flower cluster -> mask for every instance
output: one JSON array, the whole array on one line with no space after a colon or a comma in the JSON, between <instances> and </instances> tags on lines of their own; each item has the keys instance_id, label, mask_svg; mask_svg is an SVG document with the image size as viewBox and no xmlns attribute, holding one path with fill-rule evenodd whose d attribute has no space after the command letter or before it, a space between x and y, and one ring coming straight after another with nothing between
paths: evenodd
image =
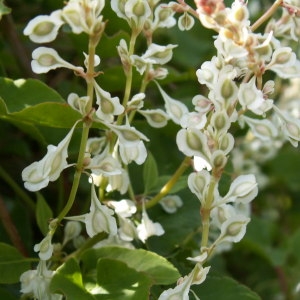
<instances>
[{"instance_id":1,"label":"flower cluster","mask_svg":"<svg viewBox=\"0 0 300 300\"><path fill-rule=\"evenodd\" d=\"M235 0L231 7L226 7L222 0L196 0L196 12L183 1L159 4L158 0L110 0L111 8L118 17L126 21L131 31L130 40L121 39L116 49L126 77L125 91L122 100L101 87L95 78L100 73L95 71L101 60L96 53L96 48L105 29L105 22L102 14L105 4L104 0L69 0L63 9L55 11L48 16L38 16L29 23L23 32L35 43L48 43L57 39L61 26L66 26L75 34L85 33L89 38L89 50L84 55L83 66L76 66L60 57L56 50L48 47L40 47L32 52L32 68L35 73L46 73L57 68L67 68L85 80L87 87L86 95L81 96L73 92L67 98L68 105L79 113L79 118L66 136L57 146L49 145L45 157L23 169L22 175L26 189L34 192L45 188L49 183L58 179L62 171L71 165L75 167L74 181L68 202L57 218L50 222L48 234L33 249L39 253L40 262L36 270L27 271L21 276L22 292L39 299L48 295L48 299L62 299L57 295L49 293L49 283L54 273L46 268L46 261L51 260L55 249L52 239L61 220L68 220L63 241L59 247L63 248L70 240L80 245L81 223L85 225L86 237L93 239L101 232L108 237L93 246L116 245L133 248L136 240L143 243L152 235L161 236L165 232L160 223L151 220L146 210L148 195L143 195L137 200L131 183L128 165L133 162L140 165L146 162L148 137L132 125L135 114L141 115L152 128L162 128L170 120L179 127L176 137L177 147L184 155L193 159L195 169L188 177L187 186L199 201L202 225L201 243L198 256L187 258L196 264L188 276L180 278L175 288L164 291L158 299L189 299L190 287L205 280L210 267L204 267L214 253L227 249L244 237L251 215L251 203L258 193L258 184L263 176L255 163L246 167L245 152L241 150L242 146L258 161L269 159L286 140L296 147L300 141L299 98L296 105L280 105L272 98L275 84L273 80L264 81L265 72L271 72L284 79L300 77L300 61L292 49L281 42L279 37L288 33L294 41L299 38L297 1L286 1L282 17L277 21L270 21L264 33L256 33L251 25L247 2L242 0ZM217 32L214 43L217 53L211 60L203 63L196 73L199 83L207 87L208 95L194 95L190 107L168 95L159 82L167 76L168 71L164 66L172 59L173 51L177 46L172 44L160 45L153 42L155 30L173 27L176 23L175 12L181 13L178 22L179 30L190 30L194 24L195 15L204 26ZM91 187L90 207L88 212L75 216L67 216L75 200L80 177L83 173L87 174ZM82 123L82 137L77 163L67 164L68 148L75 128ZM157 197L166 213L175 213L185 203L179 196L162 193ZM153 108L145 104L147 86L151 81L155 82L164 104L164 108ZM230 156L232 160L233 171L226 191L220 191L221 181ZM247 137L238 143L232 132L232 126L250 129ZM133 69L142 76L141 87L137 93L132 91ZM135 43L140 33L146 39L146 49L135 54ZM97 137L91 137L89 129L93 126L100 129ZM265 148L269 151L257 151ZM122 195L114 199L115 194Z\"/></svg>"}]
</instances>

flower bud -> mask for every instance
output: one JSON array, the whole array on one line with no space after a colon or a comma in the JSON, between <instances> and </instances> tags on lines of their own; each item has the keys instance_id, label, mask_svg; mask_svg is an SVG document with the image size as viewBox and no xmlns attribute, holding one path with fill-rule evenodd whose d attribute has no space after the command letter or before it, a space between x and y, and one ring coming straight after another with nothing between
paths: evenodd
<instances>
[{"instance_id":1,"label":"flower bud","mask_svg":"<svg viewBox=\"0 0 300 300\"><path fill-rule=\"evenodd\" d=\"M190 156L199 156L208 161L209 161L210 152L207 143L207 138L205 134L198 130L193 128L189 128L187 129L181 129L177 134L176 140L179 150L182 151L185 155Z\"/></svg>"},{"instance_id":2,"label":"flower bud","mask_svg":"<svg viewBox=\"0 0 300 300\"><path fill-rule=\"evenodd\" d=\"M150 110L139 110L138 112L144 116L149 124L151 126L155 128L160 128L164 127L167 123L169 118L168 116L163 110L159 109L154 109Z\"/></svg>"},{"instance_id":3,"label":"flower bud","mask_svg":"<svg viewBox=\"0 0 300 300\"><path fill-rule=\"evenodd\" d=\"M178 22L178 28L182 31L187 31L191 29L194 25L195 21L193 17L191 16L186 12L185 12L179 17Z\"/></svg>"},{"instance_id":4,"label":"flower bud","mask_svg":"<svg viewBox=\"0 0 300 300\"><path fill-rule=\"evenodd\" d=\"M257 195L258 193L258 189L256 180L254 175L250 174L251 175L241 175L236 178L231 184L230 188L227 194L224 196L223 201L226 202L239 202L248 203L254 199Z\"/></svg>"},{"instance_id":5,"label":"flower bud","mask_svg":"<svg viewBox=\"0 0 300 300\"><path fill-rule=\"evenodd\" d=\"M217 238L217 242L232 242L236 243L240 241L244 236L246 232L246 227L249 222L250 222L250 218L246 217L242 215L236 215L226 220L221 226L221 233L218 239Z\"/></svg>"},{"instance_id":6,"label":"flower bud","mask_svg":"<svg viewBox=\"0 0 300 300\"><path fill-rule=\"evenodd\" d=\"M38 43L47 43L53 41L57 36L59 28L64 24L64 23L61 18L61 10L58 10L53 12L50 16L44 15L38 16L30 21L24 30L24 35L29 36L29 37L33 42Z\"/></svg>"},{"instance_id":7,"label":"flower bud","mask_svg":"<svg viewBox=\"0 0 300 300\"><path fill-rule=\"evenodd\" d=\"M89 138L87 142L86 151L92 155L94 156L95 155L99 154L102 150L105 144L106 140L106 138L104 137L95 137L93 138Z\"/></svg>"},{"instance_id":8,"label":"flower bud","mask_svg":"<svg viewBox=\"0 0 300 300\"><path fill-rule=\"evenodd\" d=\"M52 236L51 234L47 234L47 236L38 244L37 244L34 246L34 250L35 252L39 252L39 256L41 260L47 260L51 258L53 251L53 245L51 241L52 240Z\"/></svg>"},{"instance_id":9,"label":"flower bud","mask_svg":"<svg viewBox=\"0 0 300 300\"><path fill-rule=\"evenodd\" d=\"M245 121L251 129L254 135L258 138L264 141L268 141L277 136L278 135L278 131L277 129L271 121L267 119L253 119L242 115L241 119Z\"/></svg>"},{"instance_id":10,"label":"flower bud","mask_svg":"<svg viewBox=\"0 0 300 300\"><path fill-rule=\"evenodd\" d=\"M180 207L184 204L183 203L180 197L176 195L169 195L167 196L162 198L159 203L166 212L170 214L175 213L179 207Z\"/></svg>"},{"instance_id":11,"label":"flower bud","mask_svg":"<svg viewBox=\"0 0 300 300\"><path fill-rule=\"evenodd\" d=\"M73 65L62 59L54 49L45 47L39 47L32 52L32 57L33 59L31 63L32 68L33 72L34 72L38 74L42 73L46 73L51 70L62 67L67 68L73 70L77 72L82 72L84 68L80 67L77 67Z\"/></svg>"},{"instance_id":12,"label":"flower bud","mask_svg":"<svg viewBox=\"0 0 300 300\"><path fill-rule=\"evenodd\" d=\"M215 150L217 151L213 152L211 159L211 164L214 168L219 169L223 169L225 166L227 162L227 158L225 154L222 150Z\"/></svg>"},{"instance_id":13,"label":"flower bud","mask_svg":"<svg viewBox=\"0 0 300 300\"><path fill-rule=\"evenodd\" d=\"M80 97L75 93L70 93L72 94L69 94L67 101L70 106L75 110L79 112L83 115L87 114L86 113L85 109L87 104L89 100L89 98L88 96Z\"/></svg>"},{"instance_id":14,"label":"flower bud","mask_svg":"<svg viewBox=\"0 0 300 300\"><path fill-rule=\"evenodd\" d=\"M176 124L180 125L180 123L181 119L184 114L188 113L188 109L187 108L184 104L179 101L172 98L157 84L157 85L164 100L165 101L165 105L166 111L169 116L173 121Z\"/></svg>"}]
</instances>

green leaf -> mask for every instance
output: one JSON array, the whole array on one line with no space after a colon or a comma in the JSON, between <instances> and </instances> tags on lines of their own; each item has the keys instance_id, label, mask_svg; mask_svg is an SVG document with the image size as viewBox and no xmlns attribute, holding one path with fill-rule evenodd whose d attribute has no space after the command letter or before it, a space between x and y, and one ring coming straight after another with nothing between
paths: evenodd
<instances>
[{"instance_id":1,"label":"green leaf","mask_svg":"<svg viewBox=\"0 0 300 300\"><path fill-rule=\"evenodd\" d=\"M5 101L9 113L20 111L28 107L32 106L46 102L52 102L65 103L64 99L55 91L42 82L38 80L34 79L19 79L14 81L10 79L6 78L0 78L0 94L1 98Z\"/></svg>"},{"instance_id":2,"label":"green leaf","mask_svg":"<svg viewBox=\"0 0 300 300\"><path fill-rule=\"evenodd\" d=\"M9 245L4 243L0 243L0 283L3 284L9 284L19 282L20 275L24 272L30 269L30 262L21 255L17 249Z\"/></svg>"},{"instance_id":3,"label":"green leaf","mask_svg":"<svg viewBox=\"0 0 300 300\"><path fill-rule=\"evenodd\" d=\"M80 113L74 110L69 106L65 103L45 102L37 105L26 108L21 111L9 114L9 118L22 122L27 122L35 125L52 127L65 128L71 128L77 120L81 119Z\"/></svg>"},{"instance_id":4,"label":"green leaf","mask_svg":"<svg viewBox=\"0 0 300 300\"><path fill-rule=\"evenodd\" d=\"M18 298L11 293L9 291L2 288L0 288L0 299L11 300L17 300L20 298Z\"/></svg>"},{"instance_id":5,"label":"green leaf","mask_svg":"<svg viewBox=\"0 0 300 300\"><path fill-rule=\"evenodd\" d=\"M101 288L105 290L105 295L100 299L129 300L134 300L147 299L149 294L150 288L152 284L151 279L147 275L137 271L135 269L131 268L124 262L117 260L109 258L103 258L98 260L97 267L97 281Z\"/></svg>"},{"instance_id":6,"label":"green leaf","mask_svg":"<svg viewBox=\"0 0 300 300\"><path fill-rule=\"evenodd\" d=\"M71 258L67 262L57 269L51 281L50 285L50 289L54 294L59 292L64 294L67 299L78 300L95 300L95 298L84 288L83 284L81 271L78 263L75 259Z\"/></svg>"},{"instance_id":7,"label":"green leaf","mask_svg":"<svg viewBox=\"0 0 300 300\"><path fill-rule=\"evenodd\" d=\"M164 285L174 283L180 276L178 270L169 262L164 258L152 252L141 249L130 249L118 247L102 247L104 248L86 250L82 257L83 264L86 270L91 270L95 268L95 263L101 258L109 258L117 260L126 263L128 267L135 270L135 271L144 273L148 277L150 278L153 284L159 284Z\"/></svg>"},{"instance_id":8,"label":"green leaf","mask_svg":"<svg viewBox=\"0 0 300 300\"><path fill-rule=\"evenodd\" d=\"M53 216L52 210L51 209L42 195L43 194L38 193L37 196L36 215L36 217L37 223L41 231L45 236L49 230L48 225L49 225L49 221Z\"/></svg>"},{"instance_id":9,"label":"green leaf","mask_svg":"<svg viewBox=\"0 0 300 300\"><path fill-rule=\"evenodd\" d=\"M151 190L151 189L155 187L158 179L158 168L155 159L151 153L149 152L143 168L144 191L145 194L149 193Z\"/></svg>"},{"instance_id":10,"label":"green leaf","mask_svg":"<svg viewBox=\"0 0 300 300\"><path fill-rule=\"evenodd\" d=\"M228 277L222 276L216 276L212 275L208 276L204 283L198 286L193 285L191 288L201 300L214 300L218 299L227 300L261 300L260 296L258 295L247 287Z\"/></svg>"}]
</instances>

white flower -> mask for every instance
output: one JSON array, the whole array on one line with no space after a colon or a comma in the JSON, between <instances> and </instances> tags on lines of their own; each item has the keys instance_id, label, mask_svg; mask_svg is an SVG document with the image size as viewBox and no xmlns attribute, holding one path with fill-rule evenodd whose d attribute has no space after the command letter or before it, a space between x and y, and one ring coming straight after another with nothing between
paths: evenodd
<instances>
[{"instance_id":1,"label":"white flower","mask_svg":"<svg viewBox=\"0 0 300 300\"><path fill-rule=\"evenodd\" d=\"M38 16L31 20L25 28L23 33L30 38L33 42L38 43L47 43L53 41L57 36L59 28L64 24L64 23L61 18L61 10L55 10L50 16L46 15L42 15Z\"/></svg>"},{"instance_id":2,"label":"white flower","mask_svg":"<svg viewBox=\"0 0 300 300\"><path fill-rule=\"evenodd\" d=\"M155 222L155 223L151 220L150 219L144 207L143 206L142 218L141 222L137 227L137 231L139 239L144 243L149 237L154 235L159 236L163 235L165 232L163 228L160 223Z\"/></svg>"},{"instance_id":3,"label":"white flower","mask_svg":"<svg viewBox=\"0 0 300 300\"><path fill-rule=\"evenodd\" d=\"M181 199L178 195L169 195L162 198L159 203L166 212L171 214L176 212L178 208L182 206L183 204L182 200Z\"/></svg>"},{"instance_id":4,"label":"white flower","mask_svg":"<svg viewBox=\"0 0 300 300\"><path fill-rule=\"evenodd\" d=\"M182 129L177 133L176 142L179 149L182 152L187 156L197 156L202 158L208 162L210 161L210 151L208 147L208 143L206 135L200 131L194 128L189 128L187 129Z\"/></svg>"},{"instance_id":5,"label":"white flower","mask_svg":"<svg viewBox=\"0 0 300 300\"><path fill-rule=\"evenodd\" d=\"M254 175L252 174L248 174L250 175L241 175L239 176L231 183L230 188L228 192L224 197L222 201L223 202L237 202L248 203L252 201L257 195L258 193L258 189L256 180Z\"/></svg>"},{"instance_id":6,"label":"white flower","mask_svg":"<svg viewBox=\"0 0 300 300\"><path fill-rule=\"evenodd\" d=\"M207 274L209 271L210 267L207 267L203 268L200 263L196 264L194 268L190 274L184 277L179 279L176 287L172 289L172 288L167 290L162 293L158 299L159 300L188 300L189 298L188 294L189 294L190 289L191 285L196 284L200 284L204 281L205 281Z\"/></svg>"},{"instance_id":7,"label":"white flower","mask_svg":"<svg viewBox=\"0 0 300 300\"><path fill-rule=\"evenodd\" d=\"M109 191L118 190L121 194L125 194L127 192L129 185L129 176L127 171L123 169L121 169L121 174L114 175L110 175L108 178L108 185L106 190L109 192Z\"/></svg>"},{"instance_id":8,"label":"white flower","mask_svg":"<svg viewBox=\"0 0 300 300\"><path fill-rule=\"evenodd\" d=\"M106 124L113 132L115 132L118 137L121 144L131 146L135 146L139 144L140 140L150 141L149 140L143 133L142 133L135 128L131 126L128 124L124 125L120 125Z\"/></svg>"},{"instance_id":9,"label":"white flower","mask_svg":"<svg viewBox=\"0 0 300 300\"><path fill-rule=\"evenodd\" d=\"M96 137L92 138L89 138L87 142L86 151L92 155L96 155L100 153L105 145L106 139L105 137Z\"/></svg>"},{"instance_id":10,"label":"white flower","mask_svg":"<svg viewBox=\"0 0 300 300\"><path fill-rule=\"evenodd\" d=\"M80 67L77 67L69 63L63 59L58 55L57 51L51 48L45 47L39 47L32 52L32 56L33 60L32 59L31 65L33 72L37 73L38 74L42 73L46 73L51 70L62 67L67 68L73 70L77 72L82 72L84 68Z\"/></svg>"},{"instance_id":11,"label":"white flower","mask_svg":"<svg viewBox=\"0 0 300 300\"><path fill-rule=\"evenodd\" d=\"M95 82L93 82L97 99L96 103L100 106L98 108L96 111L96 116L102 121L112 123L115 115L119 115L124 112L124 107L120 104L119 99L118 97L111 97L110 93L105 91L94 81Z\"/></svg>"},{"instance_id":12,"label":"white flower","mask_svg":"<svg viewBox=\"0 0 300 300\"><path fill-rule=\"evenodd\" d=\"M109 201L109 204L112 205L115 211L115 213L124 218L130 217L134 214L136 213L137 209L135 204L133 201L126 199L122 199L124 200L116 201Z\"/></svg>"},{"instance_id":13,"label":"white flower","mask_svg":"<svg viewBox=\"0 0 300 300\"><path fill-rule=\"evenodd\" d=\"M77 221L68 221L65 226L64 229L64 237L62 245L64 245L71 240L72 240L78 237L79 236L82 229L81 224Z\"/></svg>"},{"instance_id":14,"label":"white flower","mask_svg":"<svg viewBox=\"0 0 300 300\"><path fill-rule=\"evenodd\" d=\"M63 295L54 294L50 293L49 285L54 274L54 272L47 269L46 261L40 261L38 265L36 270L30 270L25 272L20 276L21 288L20 292L26 295L33 297L38 300L59 300L63 299Z\"/></svg>"},{"instance_id":15,"label":"white flower","mask_svg":"<svg viewBox=\"0 0 300 300\"><path fill-rule=\"evenodd\" d=\"M121 174L121 165L118 160L114 158L111 154L108 153L108 151L104 150L103 153L96 155L91 159L89 164L85 167L92 170L93 174L98 175L108 176Z\"/></svg>"},{"instance_id":16,"label":"white flower","mask_svg":"<svg viewBox=\"0 0 300 300\"><path fill-rule=\"evenodd\" d=\"M22 172L22 178L24 182L24 187L30 191L37 191L47 186L50 181L55 181L59 177L62 170L68 166L66 159L68 156L68 146L70 141L77 122L75 124L67 135L58 145L59 146L48 145L47 149L47 153L42 160L33 163L25 168Z\"/></svg>"},{"instance_id":17,"label":"white flower","mask_svg":"<svg viewBox=\"0 0 300 300\"><path fill-rule=\"evenodd\" d=\"M38 244L37 244L34 246L34 250L35 252L39 252L39 256L41 260L46 260L50 259L53 253L53 245L51 241L52 240L52 236L51 234L47 234L47 236Z\"/></svg>"},{"instance_id":18,"label":"white flower","mask_svg":"<svg viewBox=\"0 0 300 300\"><path fill-rule=\"evenodd\" d=\"M92 185L91 194L91 199L90 212L86 214L78 216L66 217L66 219L76 221L80 221L85 223L87 234L91 237L99 233L104 232L108 233L110 235L117 235L117 226L116 219L113 217L114 211L110 209L105 205L102 205L96 194L95 190L94 185Z\"/></svg>"},{"instance_id":19,"label":"white flower","mask_svg":"<svg viewBox=\"0 0 300 300\"><path fill-rule=\"evenodd\" d=\"M193 193L197 196L200 201L201 202L205 201L204 196L205 195L209 185L210 181L210 173L206 170L201 170L201 171L196 173L196 172L191 173L188 178L188 186L192 193Z\"/></svg>"},{"instance_id":20,"label":"white flower","mask_svg":"<svg viewBox=\"0 0 300 300\"><path fill-rule=\"evenodd\" d=\"M134 240L137 236L137 230L134 224L130 219L122 217L123 216L118 215L119 225L118 234L120 238L124 241L130 242Z\"/></svg>"},{"instance_id":21,"label":"white flower","mask_svg":"<svg viewBox=\"0 0 300 300\"><path fill-rule=\"evenodd\" d=\"M75 110L79 112L83 115L87 114L86 113L85 109L87 104L89 100L89 97L87 96L80 97L75 93L70 93L68 96L67 101L70 106Z\"/></svg>"},{"instance_id":22,"label":"white flower","mask_svg":"<svg viewBox=\"0 0 300 300\"><path fill-rule=\"evenodd\" d=\"M154 15L154 21L152 25L152 30L156 29L157 28L169 28L173 27L176 23L176 19L174 17L175 11L170 7L168 7L164 4L160 5L159 5L155 8Z\"/></svg>"},{"instance_id":23,"label":"white flower","mask_svg":"<svg viewBox=\"0 0 300 300\"><path fill-rule=\"evenodd\" d=\"M139 165L143 164L145 161L147 157L147 151L143 141L140 141L136 144L132 144L134 145L128 144L120 144L119 146L119 150L122 161L127 165L133 161L134 161Z\"/></svg>"},{"instance_id":24,"label":"white flower","mask_svg":"<svg viewBox=\"0 0 300 300\"><path fill-rule=\"evenodd\" d=\"M165 102L165 105L166 111L169 116L173 121L176 124L180 125L181 119L183 116L184 115L188 113L188 109L187 108L184 104L179 101L172 98L161 88L159 84L157 84L158 87L163 98Z\"/></svg>"},{"instance_id":25,"label":"white flower","mask_svg":"<svg viewBox=\"0 0 300 300\"><path fill-rule=\"evenodd\" d=\"M195 21L193 17L191 16L186 12L185 12L179 17L178 22L178 28L182 31L187 31L191 29L194 25Z\"/></svg>"},{"instance_id":26,"label":"white flower","mask_svg":"<svg viewBox=\"0 0 300 300\"><path fill-rule=\"evenodd\" d=\"M241 83L240 86L238 93L238 99L240 104L242 105L243 109L248 109L255 113L256 114L261 115L271 109L273 104L273 100L268 99L264 99L264 97L263 92L256 87L255 82L256 79L254 75L251 80L247 83Z\"/></svg>"},{"instance_id":27,"label":"white flower","mask_svg":"<svg viewBox=\"0 0 300 300\"><path fill-rule=\"evenodd\" d=\"M169 118L168 116L163 110L159 109L149 109L145 110L138 110L139 113L145 117L149 125L155 128L161 128L168 124L167 123Z\"/></svg>"},{"instance_id":28,"label":"white flower","mask_svg":"<svg viewBox=\"0 0 300 300\"><path fill-rule=\"evenodd\" d=\"M250 222L250 218L246 217L243 215L235 215L223 222L221 226L221 231L220 235L216 241L215 244L226 242L232 242L236 243L240 241L244 236L246 232L246 227L249 222Z\"/></svg>"}]
</instances>

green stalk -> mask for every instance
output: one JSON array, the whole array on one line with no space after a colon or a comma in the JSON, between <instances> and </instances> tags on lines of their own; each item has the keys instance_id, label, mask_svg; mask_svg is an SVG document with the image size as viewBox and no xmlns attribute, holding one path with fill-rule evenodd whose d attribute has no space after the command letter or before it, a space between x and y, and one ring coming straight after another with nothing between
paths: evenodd
<instances>
[{"instance_id":1,"label":"green stalk","mask_svg":"<svg viewBox=\"0 0 300 300\"><path fill-rule=\"evenodd\" d=\"M254 31L273 15L278 8L278 7L282 5L283 1L284 0L276 0L273 4L258 20L251 26L251 30Z\"/></svg>"},{"instance_id":2,"label":"green stalk","mask_svg":"<svg viewBox=\"0 0 300 300\"><path fill-rule=\"evenodd\" d=\"M185 157L181 164L170 179L169 180L162 188L159 193L152 198L152 199L145 203L145 208L147 209L154 206L155 205L165 196L169 193L172 188L177 182L181 176L186 170L190 165L191 161L191 157Z\"/></svg>"},{"instance_id":3,"label":"green stalk","mask_svg":"<svg viewBox=\"0 0 300 300\"><path fill-rule=\"evenodd\" d=\"M92 109L93 105L94 89L93 85L94 75L94 59L96 46L94 37L90 37L89 42L88 51L89 49L88 56L89 54L88 60L88 64L86 76L87 86L87 95L89 98L89 102L87 103L86 110L87 115L84 120L79 152L72 186L68 200L65 206L62 210L57 218L57 224L59 224L64 217L68 214L74 203L79 185L82 172L83 172L86 147L87 141L89 136L89 132L92 122L89 115Z\"/></svg>"},{"instance_id":4,"label":"green stalk","mask_svg":"<svg viewBox=\"0 0 300 300\"><path fill-rule=\"evenodd\" d=\"M216 179L212 176L211 179L208 190L207 197L205 200L204 205L202 205L200 213L201 213L202 221L202 230L201 247L207 247L208 243L209 232L210 226L210 213L214 199L214 190L217 183Z\"/></svg>"}]
</instances>

